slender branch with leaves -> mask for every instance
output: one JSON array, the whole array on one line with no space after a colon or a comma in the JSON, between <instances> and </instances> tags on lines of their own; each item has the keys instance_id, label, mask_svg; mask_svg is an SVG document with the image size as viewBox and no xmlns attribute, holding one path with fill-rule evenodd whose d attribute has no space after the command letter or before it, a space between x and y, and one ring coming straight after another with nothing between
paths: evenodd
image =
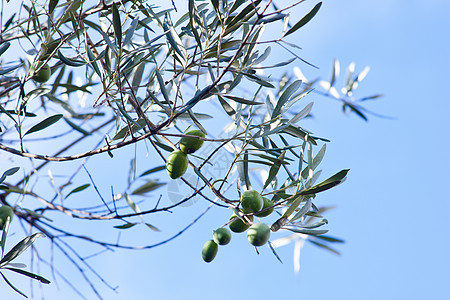
<instances>
[{"instance_id":1,"label":"slender branch with leaves","mask_svg":"<svg viewBox=\"0 0 450 300\"><path fill-rule=\"evenodd\" d=\"M55 251L49 256L33 246L33 252L38 264L52 264L53 255L60 255L78 270L92 292L101 299L99 288L91 282L93 277L112 290L117 288L105 280L81 253L75 243L82 242L92 246L92 257L116 248L135 250L153 248L171 241L190 229L211 209L224 209L229 212L203 250L203 259L209 263L215 258L220 245L228 244L232 236L227 227L236 232L247 232L248 240L256 248L267 244L280 261L276 248L298 238L338 254L329 244L343 242L321 229L329 222L321 215L328 209L316 206L315 199L323 192L345 181L349 169L327 171L329 178L319 181L322 172L319 168L330 140L304 128L305 119L312 118L313 98L335 99L342 105L343 112L352 112L366 121L369 112L363 105L365 101L376 99L381 95L357 97L355 91L370 69L355 74L355 64L350 65L342 89L338 90L340 63L334 59L329 82L319 78L308 81L299 68L316 69L315 65L303 57L294 37L297 31L306 30L323 3L312 6L304 1L218 0L190 0L176 7L173 1L165 8L144 0L124 1L100 1L94 5L87 1L30 0L11 11L11 2L1 7L0 57L0 154L6 165L0 184L0 203L15 215L28 236L0 260L0 273L7 284L22 295L7 279L2 271L6 269L49 284L45 278L20 269L11 261L28 248L37 237L44 235ZM149 245L127 244L118 239L77 232L77 227L51 221L55 217L72 222L96 221L105 224L117 236L136 226L144 226L156 235L163 234L156 224L149 223L153 214L175 213L196 201L204 207L178 233ZM98 175L99 165L120 167L125 157L130 160L128 176L121 181L108 172ZM53 276L67 282L62 265L51 265ZM10 222L13 216L6 218L1 247L3 251ZM310 11L300 18L293 16L292 11L301 7ZM173 183L188 190L182 194L174 194ZM68 284L79 295L86 298L80 287ZM149 169L142 169L143 156L148 161ZM284 55L283 59L271 53L273 48ZM89 201L74 201L76 197L85 199L90 192ZM104 186L111 189L109 194L104 193ZM269 241L279 234L280 239Z\"/></svg>"}]
</instances>

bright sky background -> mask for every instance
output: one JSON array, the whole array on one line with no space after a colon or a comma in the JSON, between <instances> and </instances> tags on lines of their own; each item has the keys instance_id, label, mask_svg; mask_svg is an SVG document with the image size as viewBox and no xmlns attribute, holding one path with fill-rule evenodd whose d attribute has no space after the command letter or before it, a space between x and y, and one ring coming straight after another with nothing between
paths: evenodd
<instances>
[{"instance_id":1,"label":"bright sky background","mask_svg":"<svg viewBox=\"0 0 450 300\"><path fill-rule=\"evenodd\" d=\"M450 77L449 38L447 32L450 27L450 2L445 0L423 1L366 1L348 0L343 1L325 1L318 15L290 40L302 47L301 56L319 67L320 71L298 64L307 77L321 76L328 79L333 58L340 59L342 69L354 61L359 72L368 64L372 70L356 92L361 96L383 93L384 97L365 106L371 110L395 119L386 119L370 116L367 123L353 115L343 115L337 102L312 93L303 103L315 102L313 112L316 118L304 123L304 127L313 130L315 134L332 139L322 165L329 173L346 168L352 169L345 183L320 195L318 205L337 205L336 209L327 213L329 234L345 239L346 243L337 247L343 256L337 256L309 244L302 249L300 273L293 272L293 243L278 249L284 264L280 264L265 246L257 256L244 235L233 235L232 244L219 248L219 254L210 265L201 260L201 248L215 227L222 225L229 212L214 208L181 237L163 246L143 251L119 251L99 256L92 262L109 283L119 286L119 295L101 287L105 299L259 299L279 299L293 297L304 299L410 299L447 299L450 295L450 261L448 231L449 198L445 189L449 181L450 157L450 133L446 122L450 113L450 100L447 93ZM173 219L173 228L166 226L162 234L136 230L127 234L145 244L159 241L185 226L206 207L202 201L192 206L178 209L174 215L154 216L155 226L163 216ZM57 284L43 287L47 299L80 299L59 281L61 291L57 291ZM0 281L0 293L10 299L22 299ZM303 16L316 2L308 1L295 10L294 16ZM29 283L13 276L12 281L29 293ZM102 230L100 223L90 222L87 231ZM74 286L79 284L79 275L72 276ZM96 299L90 291L85 297ZM105 179L105 194L110 187ZM280 51L278 55L284 58L286 53ZM39 273L49 278L48 273Z\"/></svg>"}]
</instances>

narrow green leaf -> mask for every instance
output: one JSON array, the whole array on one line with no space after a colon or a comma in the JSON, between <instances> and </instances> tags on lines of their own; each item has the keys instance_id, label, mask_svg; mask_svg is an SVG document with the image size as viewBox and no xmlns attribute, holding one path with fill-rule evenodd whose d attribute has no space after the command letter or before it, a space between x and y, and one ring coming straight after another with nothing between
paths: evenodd
<instances>
[{"instance_id":1,"label":"narrow green leaf","mask_svg":"<svg viewBox=\"0 0 450 300\"><path fill-rule=\"evenodd\" d=\"M102 78L103 77L101 72L96 61L96 58L87 42L87 40L85 46L87 54L87 55L89 59L89 63L100 78Z\"/></svg>"},{"instance_id":2,"label":"narrow green leaf","mask_svg":"<svg viewBox=\"0 0 450 300\"><path fill-rule=\"evenodd\" d=\"M50 126L60 120L63 116L62 114L57 114L47 118L39 123L35 125L27 131L24 135L24 136L28 134L36 132L44 129Z\"/></svg>"},{"instance_id":3,"label":"narrow green leaf","mask_svg":"<svg viewBox=\"0 0 450 300\"><path fill-rule=\"evenodd\" d=\"M308 166L314 171L318 166L321 162L324 156L326 149L326 145L325 143L314 158L311 166ZM307 178L308 174L308 168L306 168L302 171L301 175L303 178Z\"/></svg>"},{"instance_id":4,"label":"narrow green leaf","mask_svg":"<svg viewBox=\"0 0 450 300\"><path fill-rule=\"evenodd\" d=\"M169 152L172 152L174 149L169 146L158 141L154 141L155 144L162 149Z\"/></svg>"},{"instance_id":5,"label":"narrow green leaf","mask_svg":"<svg viewBox=\"0 0 450 300\"><path fill-rule=\"evenodd\" d=\"M1 183L5 180L7 176L10 176L16 173L20 168L21 167L15 167L11 168L4 172L0 178L0 183Z\"/></svg>"},{"instance_id":6,"label":"narrow green leaf","mask_svg":"<svg viewBox=\"0 0 450 300\"><path fill-rule=\"evenodd\" d=\"M212 6L213 4L214 9L219 17L220 15L220 13L219 0L211 0Z\"/></svg>"},{"instance_id":7,"label":"narrow green leaf","mask_svg":"<svg viewBox=\"0 0 450 300\"><path fill-rule=\"evenodd\" d=\"M303 229L288 227L283 227L282 229L290 230L290 231L294 232L299 233L316 236L319 235L324 234L328 232L328 230L319 230L307 229Z\"/></svg>"},{"instance_id":8,"label":"narrow green leaf","mask_svg":"<svg viewBox=\"0 0 450 300\"><path fill-rule=\"evenodd\" d=\"M196 26L197 23L195 19L195 15L198 14L196 5L194 0L189 0L188 4L189 8L189 23L191 28L192 34L193 34L198 46L200 47L200 51L203 52L202 44L199 33L198 32ZM218 0L213 0L216 1Z\"/></svg>"},{"instance_id":9,"label":"narrow green leaf","mask_svg":"<svg viewBox=\"0 0 450 300\"><path fill-rule=\"evenodd\" d=\"M370 96L361 98L361 99L358 100L360 101L364 101L376 99L385 96L381 94L377 94L377 95Z\"/></svg>"},{"instance_id":10,"label":"narrow green leaf","mask_svg":"<svg viewBox=\"0 0 450 300\"><path fill-rule=\"evenodd\" d=\"M272 251L272 252L278 260L279 262L283 264L283 263L281 259L272 245L272 244L269 240L268 242L269 247Z\"/></svg>"},{"instance_id":11,"label":"narrow green leaf","mask_svg":"<svg viewBox=\"0 0 450 300\"><path fill-rule=\"evenodd\" d=\"M1 257L3 257L5 247L10 225L11 221L11 217L9 216L8 216L5 221L4 224L1 241L0 245L1 247Z\"/></svg>"},{"instance_id":12,"label":"narrow green leaf","mask_svg":"<svg viewBox=\"0 0 450 300\"><path fill-rule=\"evenodd\" d=\"M186 50L180 38L172 25L167 22L169 22L168 15L166 15L166 20L163 24L163 28L166 33L166 37L169 44L173 49L179 56L180 57L174 56L182 60L180 62L184 64L185 63L186 55Z\"/></svg>"},{"instance_id":13,"label":"narrow green leaf","mask_svg":"<svg viewBox=\"0 0 450 300\"><path fill-rule=\"evenodd\" d=\"M24 112L17 112L13 110L6 110L7 113L17 115L25 115L27 117L36 117L37 115L33 113L28 112L22 113Z\"/></svg>"},{"instance_id":14,"label":"narrow green leaf","mask_svg":"<svg viewBox=\"0 0 450 300\"><path fill-rule=\"evenodd\" d=\"M26 250L38 237L42 237L46 236L43 233L39 232L25 238L20 242L13 247L0 261L0 266L4 266L5 265L13 260Z\"/></svg>"},{"instance_id":15,"label":"narrow green leaf","mask_svg":"<svg viewBox=\"0 0 450 300\"><path fill-rule=\"evenodd\" d=\"M219 95L217 95L218 98L221 105L224 110L229 116L232 116L237 113L236 112L228 103L224 98Z\"/></svg>"},{"instance_id":16,"label":"narrow green leaf","mask_svg":"<svg viewBox=\"0 0 450 300\"><path fill-rule=\"evenodd\" d=\"M23 208L21 209L25 211L32 216L37 219L42 218L47 220L51 222L53 222L53 220L47 217L32 210L25 208Z\"/></svg>"},{"instance_id":17,"label":"narrow green leaf","mask_svg":"<svg viewBox=\"0 0 450 300\"><path fill-rule=\"evenodd\" d=\"M322 2L319 2L313 9L298 22L290 29L287 32L284 36L290 35L309 22L316 14L319 10L322 4Z\"/></svg>"},{"instance_id":18,"label":"narrow green leaf","mask_svg":"<svg viewBox=\"0 0 450 300\"><path fill-rule=\"evenodd\" d=\"M9 48L11 44L9 43L11 42L5 42L1 44L0 47L0 56Z\"/></svg>"},{"instance_id":19,"label":"narrow green leaf","mask_svg":"<svg viewBox=\"0 0 450 300\"><path fill-rule=\"evenodd\" d=\"M131 127L131 130L133 134L144 128L146 125L146 123L144 119L138 119L136 122L138 125L133 124ZM121 139L125 137L129 132L129 128L128 126L124 126L116 133L112 139L113 140Z\"/></svg>"},{"instance_id":20,"label":"narrow green leaf","mask_svg":"<svg viewBox=\"0 0 450 300\"><path fill-rule=\"evenodd\" d=\"M328 242L335 243L345 243L345 241L341 239L329 236L323 235L316 237L318 238Z\"/></svg>"},{"instance_id":21,"label":"narrow green leaf","mask_svg":"<svg viewBox=\"0 0 450 300\"><path fill-rule=\"evenodd\" d=\"M135 189L132 193L132 195L140 195L145 194L154 190L160 187L165 185L167 183L160 183L156 180L148 180L146 183Z\"/></svg>"},{"instance_id":22,"label":"narrow green leaf","mask_svg":"<svg viewBox=\"0 0 450 300\"><path fill-rule=\"evenodd\" d=\"M161 230L153 225L148 223L146 223L144 224L152 230L157 232L161 232Z\"/></svg>"},{"instance_id":23,"label":"narrow green leaf","mask_svg":"<svg viewBox=\"0 0 450 300\"><path fill-rule=\"evenodd\" d=\"M85 130L68 119L69 118L64 117L64 122L65 120L67 124L75 130L83 134L84 135L90 135L91 133Z\"/></svg>"},{"instance_id":24,"label":"narrow green leaf","mask_svg":"<svg viewBox=\"0 0 450 300\"><path fill-rule=\"evenodd\" d=\"M86 189L91 185L89 184L85 184L83 185L82 185L76 188L69 192L65 198L66 199L72 194L82 191Z\"/></svg>"},{"instance_id":25,"label":"narrow green leaf","mask_svg":"<svg viewBox=\"0 0 450 300\"><path fill-rule=\"evenodd\" d=\"M298 194L305 195L313 194L327 190L343 182L349 170L348 168L337 173L326 180L308 189L302 191Z\"/></svg>"},{"instance_id":26,"label":"narrow green leaf","mask_svg":"<svg viewBox=\"0 0 450 300\"><path fill-rule=\"evenodd\" d=\"M122 47L122 26L120 18L120 16L116 3L113 2L112 7L112 12L113 22L114 32L116 37L117 43L120 46L118 47Z\"/></svg>"},{"instance_id":27,"label":"narrow green leaf","mask_svg":"<svg viewBox=\"0 0 450 300\"><path fill-rule=\"evenodd\" d=\"M338 60L334 58L333 63L330 82L330 87L332 87L336 81L336 79L339 75L340 71L340 65Z\"/></svg>"},{"instance_id":28,"label":"narrow green leaf","mask_svg":"<svg viewBox=\"0 0 450 300\"><path fill-rule=\"evenodd\" d=\"M297 81L292 82L283 92L279 98L272 114L272 119L276 117L282 112L282 108L285 104L291 97L300 87L303 81L299 80L295 80Z\"/></svg>"},{"instance_id":29,"label":"narrow green leaf","mask_svg":"<svg viewBox=\"0 0 450 300\"><path fill-rule=\"evenodd\" d=\"M248 105L260 105L264 104L263 102L259 102L248 100L245 99L240 97L229 95L222 95L225 97L236 102Z\"/></svg>"},{"instance_id":30,"label":"narrow green leaf","mask_svg":"<svg viewBox=\"0 0 450 300\"><path fill-rule=\"evenodd\" d=\"M126 46L131 40L133 36L139 21L139 19L137 18L135 18L130 25L126 33L125 38L123 42L123 46Z\"/></svg>"},{"instance_id":31,"label":"narrow green leaf","mask_svg":"<svg viewBox=\"0 0 450 300\"><path fill-rule=\"evenodd\" d=\"M49 3L49 14L52 14L57 5L59 0L50 0Z\"/></svg>"},{"instance_id":32,"label":"narrow green leaf","mask_svg":"<svg viewBox=\"0 0 450 300\"><path fill-rule=\"evenodd\" d=\"M283 128L283 132L287 133L293 136L306 140L314 145L317 145L317 142L311 136L301 129L295 126L291 125L290 125L284 129Z\"/></svg>"},{"instance_id":33,"label":"narrow green leaf","mask_svg":"<svg viewBox=\"0 0 450 300\"><path fill-rule=\"evenodd\" d=\"M190 118L194 123L201 131L206 132L206 130L199 121L197 117L197 114L195 114L191 111L193 110L189 110L187 111ZM182 116L181 114L180 116Z\"/></svg>"},{"instance_id":34,"label":"narrow green leaf","mask_svg":"<svg viewBox=\"0 0 450 300\"><path fill-rule=\"evenodd\" d=\"M299 210L290 221L294 221L299 219L301 218L309 212L312 206L312 200L310 199L309 198L306 202Z\"/></svg>"},{"instance_id":35,"label":"narrow green leaf","mask_svg":"<svg viewBox=\"0 0 450 300\"><path fill-rule=\"evenodd\" d=\"M125 194L125 198L127 203L130 207L131 208L132 208L134 212L138 214L142 212L141 211L137 204L133 201L132 200L130 196L126 193ZM140 216L141 218L143 217L141 216Z\"/></svg>"},{"instance_id":36,"label":"narrow green leaf","mask_svg":"<svg viewBox=\"0 0 450 300\"><path fill-rule=\"evenodd\" d=\"M27 276L31 278L39 281L42 283L47 284L51 283L50 281L43 277L33 273L23 270L15 268L8 267L4 269L7 269L17 273Z\"/></svg>"},{"instance_id":37,"label":"narrow green leaf","mask_svg":"<svg viewBox=\"0 0 450 300\"><path fill-rule=\"evenodd\" d=\"M291 123L295 123L306 117L310 112L313 106L314 102L311 102L301 111L293 117L290 121Z\"/></svg>"},{"instance_id":38,"label":"narrow green leaf","mask_svg":"<svg viewBox=\"0 0 450 300\"><path fill-rule=\"evenodd\" d=\"M118 225L114 226L114 228L119 229L127 229L132 227L136 225L138 223L127 223L123 225Z\"/></svg>"},{"instance_id":39,"label":"narrow green leaf","mask_svg":"<svg viewBox=\"0 0 450 300\"><path fill-rule=\"evenodd\" d=\"M324 225L328 224L328 220L327 219L323 219L319 221L311 224L307 224L301 225L302 228L311 229L320 227Z\"/></svg>"},{"instance_id":40,"label":"narrow green leaf","mask_svg":"<svg viewBox=\"0 0 450 300\"><path fill-rule=\"evenodd\" d=\"M230 19L229 18L230 21L225 25L227 25L227 29L231 28L232 26L236 24L240 21L244 19L246 16L255 11L256 7L261 3L261 0L257 0L249 4L237 15Z\"/></svg>"},{"instance_id":41,"label":"narrow green leaf","mask_svg":"<svg viewBox=\"0 0 450 300\"><path fill-rule=\"evenodd\" d=\"M58 50L58 58L65 64L74 67L78 67L83 66L87 63L86 62L82 61L80 61L68 58L64 56L60 50Z\"/></svg>"},{"instance_id":42,"label":"narrow green leaf","mask_svg":"<svg viewBox=\"0 0 450 300\"><path fill-rule=\"evenodd\" d=\"M170 107L170 101L169 94L165 86L165 83L163 78L160 72L156 67L155 70L155 75L156 73L158 83L160 87L161 93L162 93L165 100L168 104Z\"/></svg>"},{"instance_id":43,"label":"narrow green leaf","mask_svg":"<svg viewBox=\"0 0 450 300\"><path fill-rule=\"evenodd\" d=\"M28 298L27 296L13 285L12 284L4 275L1 271L0 274L8 285L15 291L21 295L26 298Z\"/></svg>"},{"instance_id":44,"label":"narrow green leaf","mask_svg":"<svg viewBox=\"0 0 450 300\"><path fill-rule=\"evenodd\" d=\"M271 225L271 230L274 232L278 231L285 223L288 219L291 214L297 209L304 199L304 196L300 195L296 195L291 204L289 207L278 220Z\"/></svg>"},{"instance_id":45,"label":"narrow green leaf","mask_svg":"<svg viewBox=\"0 0 450 300\"><path fill-rule=\"evenodd\" d=\"M160 165L162 166L155 167L146 171L140 175L138 176L141 177L160 171L166 169L166 166L164 165Z\"/></svg>"},{"instance_id":46,"label":"narrow green leaf","mask_svg":"<svg viewBox=\"0 0 450 300\"><path fill-rule=\"evenodd\" d=\"M270 168L268 177L265 182L263 189L264 190L276 177L284 159L286 152L286 150L284 150L279 156L277 161L273 163L272 167Z\"/></svg>"},{"instance_id":47,"label":"narrow green leaf","mask_svg":"<svg viewBox=\"0 0 450 300\"><path fill-rule=\"evenodd\" d=\"M317 242L311 239L308 239L308 241L317 246L324 249L329 251L335 254L340 256L341 255L340 252L331 247L328 246L322 243ZM319 237L321 236L317 236L315 237Z\"/></svg>"},{"instance_id":48,"label":"narrow green leaf","mask_svg":"<svg viewBox=\"0 0 450 300\"><path fill-rule=\"evenodd\" d=\"M245 77L251 81L252 81L262 86L270 88L275 88L275 86L271 84L271 83L266 80L265 80L260 77L253 74L246 73L242 73Z\"/></svg>"},{"instance_id":49,"label":"narrow green leaf","mask_svg":"<svg viewBox=\"0 0 450 300\"><path fill-rule=\"evenodd\" d=\"M368 121L368 118L354 105L348 103L344 103L343 107L344 111L346 107L350 108L351 111L355 112L358 116L362 118L363 120Z\"/></svg>"}]
</instances>

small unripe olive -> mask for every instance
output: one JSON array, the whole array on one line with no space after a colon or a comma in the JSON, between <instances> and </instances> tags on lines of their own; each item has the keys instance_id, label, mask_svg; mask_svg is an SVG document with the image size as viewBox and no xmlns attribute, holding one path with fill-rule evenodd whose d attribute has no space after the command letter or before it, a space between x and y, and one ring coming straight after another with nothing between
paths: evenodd
<instances>
[{"instance_id":1,"label":"small unripe olive","mask_svg":"<svg viewBox=\"0 0 450 300\"><path fill-rule=\"evenodd\" d=\"M265 244L269 240L270 236L270 229L268 225L264 223L255 223L248 229L247 236L248 240L252 245L257 246L261 246Z\"/></svg>"},{"instance_id":2,"label":"small unripe olive","mask_svg":"<svg viewBox=\"0 0 450 300\"><path fill-rule=\"evenodd\" d=\"M166 168L169 175L172 179L175 179L181 177L186 172L188 165L188 159L186 154L179 150L176 150L171 153L167 159Z\"/></svg>"},{"instance_id":3,"label":"small unripe olive","mask_svg":"<svg viewBox=\"0 0 450 300\"><path fill-rule=\"evenodd\" d=\"M241 205L243 212L247 214L251 213L255 213L261 210L263 206L263 200L261 195L257 192L253 190L250 190L243 192L241 196Z\"/></svg>"},{"instance_id":4,"label":"small unripe olive","mask_svg":"<svg viewBox=\"0 0 450 300\"><path fill-rule=\"evenodd\" d=\"M208 240L204 245L202 251L202 256L204 261L208 263L212 261L215 257L218 251L218 245L212 240Z\"/></svg>"},{"instance_id":5,"label":"small unripe olive","mask_svg":"<svg viewBox=\"0 0 450 300\"><path fill-rule=\"evenodd\" d=\"M263 198L263 206L261 210L263 210L274 205L272 201L269 199L265 197L261 197ZM257 214L255 215L258 217L265 217L271 214L274 210L273 206L272 208Z\"/></svg>"},{"instance_id":6,"label":"small unripe olive","mask_svg":"<svg viewBox=\"0 0 450 300\"><path fill-rule=\"evenodd\" d=\"M231 232L226 228L219 228L214 232L213 236L213 240L219 245L226 245L230 242L231 238Z\"/></svg>"},{"instance_id":7,"label":"small unripe olive","mask_svg":"<svg viewBox=\"0 0 450 300\"><path fill-rule=\"evenodd\" d=\"M8 216L10 217L10 222L11 222L14 215L12 208L9 206L8 206L5 205L0 207L0 230L3 230Z\"/></svg>"},{"instance_id":8,"label":"small unripe olive","mask_svg":"<svg viewBox=\"0 0 450 300\"><path fill-rule=\"evenodd\" d=\"M47 63L41 68L43 61L39 61L33 65L30 70L33 74L35 71L35 70L39 70L32 78L34 81L42 83L48 81L51 75L51 70Z\"/></svg>"},{"instance_id":9,"label":"small unripe olive","mask_svg":"<svg viewBox=\"0 0 450 300\"><path fill-rule=\"evenodd\" d=\"M193 153L199 149L202 145L204 141L200 139L198 139L191 137L182 137L179 142L181 151L182 151L187 154L189 154ZM205 134L200 130L192 130L183 134L188 135L196 136L204 138Z\"/></svg>"},{"instance_id":10,"label":"small unripe olive","mask_svg":"<svg viewBox=\"0 0 450 300\"><path fill-rule=\"evenodd\" d=\"M246 224L234 214L230 217L230 220L236 218L236 220L231 222L229 225L230 230L236 233L240 233L245 231L251 226ZM253 216L247 216L247 218L251 221L253 221Z\"/></svg>"}]
</instances>

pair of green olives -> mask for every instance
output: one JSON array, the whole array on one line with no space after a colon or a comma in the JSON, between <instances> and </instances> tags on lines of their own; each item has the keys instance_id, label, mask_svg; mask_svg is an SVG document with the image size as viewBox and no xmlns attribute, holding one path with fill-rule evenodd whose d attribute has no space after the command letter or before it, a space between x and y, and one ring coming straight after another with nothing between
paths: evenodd
<instances>
[{"instance_id":1,"label":"pair of green olives","mask_svg":"<svg viewBox=\"0 0 450 300\"><path fill-rule=\"evenodd\" d=\"M250 243L255 246L262 246L270 239L270 229L268 225L264 223L255 223L251 225L245 223L234 214L233 214L230 219L236 219L229 224L230 230L237 233L247 231L247 238ZM263 197L257 192L253 190L249 190L242 193L241 196L240 202L243 214L248 214L255 213L255 216L260 217L265 217L270 215L274 210L273 206L274 204L270 199ZM246 217L253 223L254 216L252 215Z\"/></svg>"},{"instance_id":2,"label":"pair of green olives","mask_svg":"<svg viewBox=\"0 0 450 300\"><path fill-rule=\"evenodd\" d=\"M242 210L245 214L256 213L255 215L258 217L265 217L269 215L273 212L274 208L272 207L274 204L269 198L263 197L257 192L253 190L249 190L242 193L240 201L241 207L242 205Z\"/></svg>"},{"instance_id":3,"label":"pair of green olives","mask_svg":"<svg viewBox=\"0 0 450 300\"><path fill-rule=\"evenodd\" d=\"M36 70L40 70L31 78L36 82L43 83L48 81L51 75L51 69L48 64L44 64L44 62L42 61L37 61L31 66L30 70L31 74L35 73Z\"/></svg>"},{"instance_id":4,"label":"pair of green olives","mask_svg":"<svg viewBox=\"0 0 450 300\"><path fill-rule=\"evenodd\" d=\"M202 250L202 257L204 261L208 263L212 261L216 256L218 251L218 245L227 245L231 240L231 232L226 228L218 228L218 229L214 231L213 238L213 240L210 240L205 243Z\"/></svg>"},{"instance_id":5,"label":"pair of green olives","mask_svg":"<svg viewBox=\"0 0 450 300\"><path fill-rule=\"evenodd\" d=\"M180 178L186 172L188 165L189 160L188 159L187 154L191 154L198 150L202 145L204 141L193 137L182 137L179 142L180 150L176 150L171 153L168 158L166 164L166 168L169 175L172 179ZM197 136L203 138L206 136L201 130L192 130L184 134L186 135Z\"/></svg>"}]
</instances>

